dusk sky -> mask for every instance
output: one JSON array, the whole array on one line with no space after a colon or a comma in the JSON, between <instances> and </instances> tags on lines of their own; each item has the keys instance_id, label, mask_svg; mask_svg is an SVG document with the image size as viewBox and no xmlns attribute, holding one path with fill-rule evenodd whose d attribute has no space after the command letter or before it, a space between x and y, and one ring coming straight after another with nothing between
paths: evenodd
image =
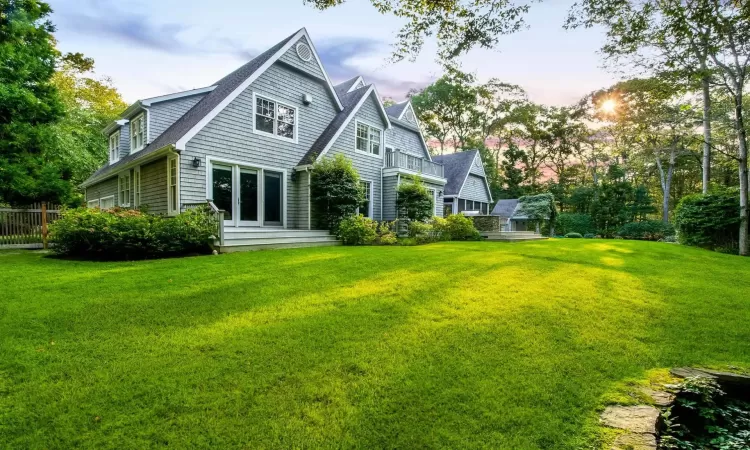
<instances>
[{"instance_id":1,"label":"dusk sky","mask_svg":"<svg viewBox=\"0 0 750 450\"><path fill-rule=\"evenodd\" d=\"M369 82L375 83L381 95L403 100L409 89L423 87L442 74L439 65L435 63L435 42L429 42L417 61L388 64L386 59L401 23L397 17L380 15L368 0L349 0L345 5L321 12L298 0L276 0L269 2L250 0L195 1L188 0L51 0L59 47L63 52L81 52L95 59L97 75L109 75L127 102L188 89L209 86L251 58L302 27L306 27L332 80L336 83L360 74ZM562 24L572 0L546 0L540 4L534 4L528 18L529 29L511 36L502 37L496 50L475 50L461 58L462 69L476 73L481 82L493 77L525 87L533 101L556 105L571 104L590 91L610 85L617 78L601 68L601 61L597 51L604 37L600 30L564 31Z\"/></svg>"}]
</instances>

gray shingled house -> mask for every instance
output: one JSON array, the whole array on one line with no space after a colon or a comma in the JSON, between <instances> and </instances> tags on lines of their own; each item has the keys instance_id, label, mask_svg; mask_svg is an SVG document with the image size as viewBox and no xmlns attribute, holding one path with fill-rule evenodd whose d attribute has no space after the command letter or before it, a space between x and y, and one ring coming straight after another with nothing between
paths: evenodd
<instances>
[{"instance_id":1,"label":"gray shingled house","mask_svg":"<svg viewBox=\"0 0 750 450\"><path fill-rule=\"evenodd\" d=\"M432 161L443 164L445 176L447 180L444 191L444 215L455 214L462 212L467 214L484 215L489 215L489 206L492 202L491 193L479 151L475 150L471 150L440 156L435 156Z\"/></svg>"},{"instance_id":2,"label":"gray shingled house","mask_svg":"<svg viewBox=\"0 0 750 450\"><path fill-rule=\"evenodd\" d=\"M358 77L333 86L306 30L302 28L211 86L138 101L126 109L120 118L104 130L109 139L109 162L82 184L88 206L106 208L116 206L147 209L151 213L173 215L210 200L224 212L224 251L271 246L330 245L338 243L327 232L314 230L309 191L310 167L318 159L342 153L351 160L361 176L368 197L359 212L377 220L397 219L396 188L418 173L434 197L435 214L441 216L446 178L443 165L432 160L411 105L408 101L384 108L375 86Z\"/></svg>"}]
</instances>

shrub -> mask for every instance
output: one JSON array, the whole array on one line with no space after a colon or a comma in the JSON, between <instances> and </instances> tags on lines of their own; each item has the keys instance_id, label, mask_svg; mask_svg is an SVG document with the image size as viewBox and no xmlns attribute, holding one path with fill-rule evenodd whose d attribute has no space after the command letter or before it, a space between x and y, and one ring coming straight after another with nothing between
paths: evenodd
<instances>
[{"instance_id":1,"label":"shrub","mask_svg":"<svg viewBox=\"0 0 750 450\"><path fill-rule=\"evenodd\" d=\"M666 236L675 236L675 228L670 224L655 220L648 220L644 221L627 223L620 228L617 235L625 239L656 241L663 240Z\"/></svg>"},{"instance_id":2,"label":"shrub","mask_svg":"<svg viewBox=\"0 0 750 450\"><path fill-rule=\"evenodd\" d=\"M558 215L555 227L555 232L560 235L564 235L571 232L583 234L592 234L596 232L596 229L593 223L591 216L587 214L575 213L562 213Z\"/></svg>"},{"instance_id":3,"label":"shrub","mask_svg":"<svg viewBox=\"0 0 750 450\"><path fill-rule=\"evenodd\" d=\"M596 235L593 233L587 233L582 236L586 239L591 239L596 238Z\"/></svg>"},{"instance_id":4,"label":"shrub","mask_svg":"<svg viewBox=\"0 0 750 450\"><path fill-rule=\"evenodd\" d=\"M426 221L431 217L434 210L433 199L418 176L414 176L411 182L403 182L398 187L396 205L399 212L399 216L405 218L410 222L417 221Z\"/></svg>"},{"instance_id":5,"label":"shrub","mask_svg":"<svg viewBox=\"0 0 750 450\"><path fill-rule=\"evenodd\" d=\"M344 245L370 245L375 241L378 235L378 224L373 220L362 215L353 215L341 221L338 227L338 236L342 241Z\"/></svg>"},{"instance_id":6,"label":"shrub","mask_svg":"<svg viewBox=\"0 0 750 450\"><path fill-rule=\"evenodd\" d=\"M433 228L433 232L435 235L437 240L448 241L452 239L449 223L446 218L436 216L431 219L431 224Z\"/></svg>"},{"instance_id":7,"label":"shrub","mask_svg":"<svg viewBox=\"0 0 750 450\"><path fill-rule=\"evenodd\" d=\"M473 221L469 218L460 213L448 216L446 220L446 227L449 237L446 237L447 240L461 241L476 240L480 240L481 238L480 234L474 226Z\"/></svg>"},{"instance_id":8,"label":"shrub","mask_svg":"<svg viewBox=\"0 0 750 450\"><path fill-rule=\"evenodd\" d=\"M396 228L397 221L393 221L391 222L382 222L377 225L377 235L375 240L375 244L380 245L393 245L397 243Z\"/></svg>"},{"instance_id":9,"label":"shrub","mask_svg":"<svg viewBox=\"0 0 750 450\"><path fill-rule=\"evenodd\" d=\"M495 216L472 216L471 218L473 222L476 229L480 231L491 232L495 232L500 231L500 222L499 217Z\"/></svg>"},{"instance_id":10,"label":"shrub","mask_svg":"<svg viewBox=\"0 0 750 450\"><path fill-rule=\"evenodd\" d=\"M200 208L183 213L173 218L150 215L136 210L128 210L116 208L109 210L79 208L62 211L60 219L50 225L50 241L54 244L52 248L57 254L95 259L125 260L150 258L199 252L209 252L215 237L215 225L207 209Z\"/></svg>"},{"instance_id":11,"label":"shrub","mask_svg":"<svg viewBox=\"0 0 750 450\"><path fill-rule=\"evenodd\" d=\"M675 211L675 220L677 229L679 233L679 241L683 244L734 253L738 253L740 220L739 213L739 193L734 190L705 195L697 194L684 197L679 203Z\"/></svg>"},{"instance_id":12,"label":"shrub","mask_svg":"<svg viewBox=\"0 0 750 450\"><path fill-rule=\"evenodd\" d=\"M576 239L583 238L583 237L580 233L574 232L570 232L564 235L567 238L574 238Z\"/></svg>"},{"instance_id":13,"label":"shrub","mask_svg":"<svg viewBox=\"0 0 750 450\"><path fill-rule=\"evenodd\" d=\"M418 236L422 236L426 235L431 234L433 229L432 225L422 222L414 221L409 223L408 228L408 236L414 238Z\"/></svg>"},{"instance_id":14,"label":"shrub","mask_svg":"<svg viewBox=\"0 0 750 450\"><path fill-rule=\"evenodd\" d=\"M339 153L335 158L323 158L314 164L311 172L310 189L311 201L320 225L325 228L335 232L343 219L353 215L364 200L364 193L361 187L359 176L351 161Z\"/></svg>"}]
</instances>

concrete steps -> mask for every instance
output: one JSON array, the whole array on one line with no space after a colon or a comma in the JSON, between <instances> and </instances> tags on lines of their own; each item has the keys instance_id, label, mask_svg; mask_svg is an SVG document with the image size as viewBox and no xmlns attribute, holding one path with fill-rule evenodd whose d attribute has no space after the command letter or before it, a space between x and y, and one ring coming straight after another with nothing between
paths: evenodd
<instances>
[{"instance_id":1,"label":"concrete steps","mask_svg":"<svg viewBox=\"0 0 750 450\"><path fill-rule=\"evenodd\" d=\"M306 230L259 228L244 228L226 227L224 233L224 244L220 248L221 253L275 249L333 246L341 245L340 241L326 230Z\"/></svg>"},{"instance_id":2,"label":"concrete steps","mask_svg":"<svg viewBox=\"0 0 750 450\"><path fill-rule=\"evenodd\" d=\"M545 240L548 238L531 231L512 231L510 232L480 232L480 233L484 239L498 241L511 241L515 242L522 241Z\"/></svg>"}]
</instances>

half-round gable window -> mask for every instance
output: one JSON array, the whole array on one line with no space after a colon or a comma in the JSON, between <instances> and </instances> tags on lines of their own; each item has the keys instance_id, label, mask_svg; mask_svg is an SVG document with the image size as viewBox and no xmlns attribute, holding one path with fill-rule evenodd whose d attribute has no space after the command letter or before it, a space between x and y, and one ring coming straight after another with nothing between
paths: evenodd
<instances>
[{"instance_id":1,"label":"half-round gable window","mask_svg":"<svg viewBox=\"0 0 750 450\"><path fill-rule=\"evenodd\" d=\"M414 114L412 109L410 108L406 110L405 116L406 120L410 122L416 122Z\"/></svg>"},{"instance_id":2,"label":"half-round gable window","mask_svg":"<svg viewBox=\"0 0 750 450\"><path fill-rule=\"evenodd\" d=\"M312 51L310 47L306 44L301 42L297 44L296 49L298 55L300 59L307 62L311 61L312 57Z\"/></svg>"}]
</instances>

